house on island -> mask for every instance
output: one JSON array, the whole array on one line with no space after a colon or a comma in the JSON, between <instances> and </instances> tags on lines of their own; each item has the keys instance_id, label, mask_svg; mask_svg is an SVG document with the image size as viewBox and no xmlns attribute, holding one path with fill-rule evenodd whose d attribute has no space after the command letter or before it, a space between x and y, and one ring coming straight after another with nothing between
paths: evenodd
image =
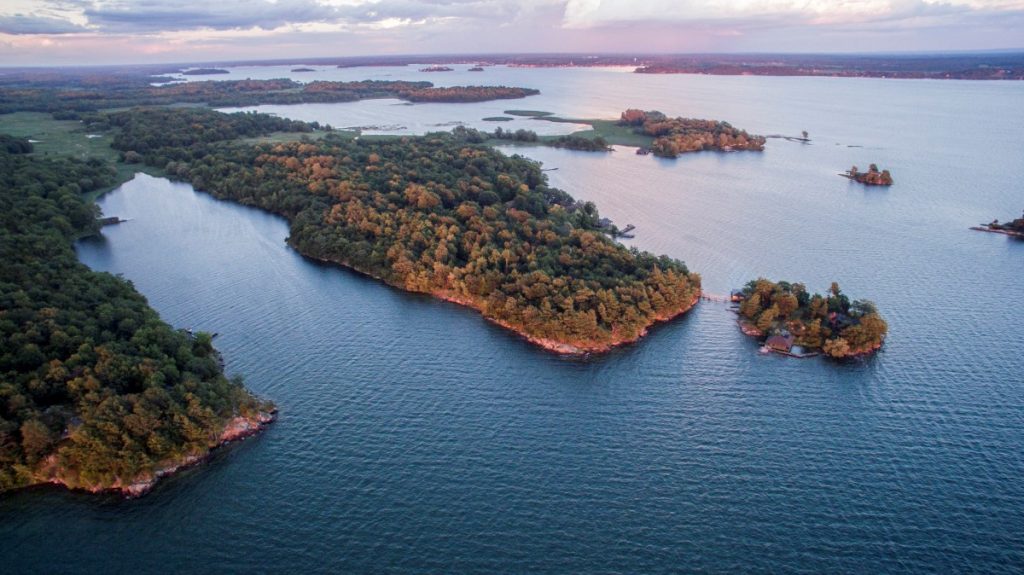
<instances>
[{"instance_id":1,"label":"house on island","mask_svg":"<svg viewBox=\"0 0 1024 575\"><path fill-rule=\"evenodd\" d=\"M766 340L765 344L770 350L785 353L790 353L794 343L794 337L789 334L785 335L775 335L770 337Z\"/></svg>"}]
</instances>

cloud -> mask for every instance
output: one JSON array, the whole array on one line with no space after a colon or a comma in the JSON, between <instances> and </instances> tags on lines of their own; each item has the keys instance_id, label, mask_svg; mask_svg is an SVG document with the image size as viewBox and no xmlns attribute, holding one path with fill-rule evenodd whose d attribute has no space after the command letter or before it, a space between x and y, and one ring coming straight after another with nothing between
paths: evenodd
<instances>
[{"instance_id":1,"label":"cloud","mask_svg":"<svg viewBox=\"0 0 1024 575\"><path fill-rule=\"evenodd\" d=\"M138 33L187 30L204 28L217 30L254 28L272 29L293 23L321 22L333 20L337 17L337 8L310 0L280 0L274 3L261 0L218 0L202 3L168 0L117 0L112 2L76 2L82 14L88 21L90 26L100 31L119 33Z\"/></svg>"},{"instance_id":2,"label":"cloud","mask_svg":"<svg viewBox=\"0 0 1024 575\"><path fill-rule=\"evenodd\" d=\"M276 29L288 26L316 24L327 24L341 27L371 25L386 27L401 23L434 22L450 20L467 21L484 21L496 26L516 20L540 5L562 6L566 0L359 0L214 0L202 3L191 0L43 0L27 15L3 16L4 9L0 7L0 18L23 21L24 33L47 33L51 30L74 31L69 23L63 28L58 27L59 19L40 16L44 12L63 15L83 23L77 31L90 30L101 33L138 34L192 30ZM33 29L29 21L38 21ZM10 30L19 27L13 21ZM42 22L48 22L52 25L48 28Z\"/></svg>"},{"instance_id":3,"label":"cloud","mask_svg":"<svg viewBox=\"0 0 1024 575\"><path fill-rule=\"evenodd\" d=\"M43 34L52 35L85 32L86 28L65 19L45 16L18 14L11 15L0 15L0 33L15 35L26 35Z\"/></svg>"},{"instance_id":4,"label":"cloud","mask_svg":"<svg viewBox=\"0 0 1024 575\"><path fill-rule=\"evenodd\" d=\"M0 41L6 55L28 61L92 62L98 54L111 63L135 59L172 61L302 57L308 56L431 53L638 51L643 52L793 51L806 52L1007 49L1021 48L1024 25L1024 0L202 0L0 0Z\"/></svg>"}]
</instances>

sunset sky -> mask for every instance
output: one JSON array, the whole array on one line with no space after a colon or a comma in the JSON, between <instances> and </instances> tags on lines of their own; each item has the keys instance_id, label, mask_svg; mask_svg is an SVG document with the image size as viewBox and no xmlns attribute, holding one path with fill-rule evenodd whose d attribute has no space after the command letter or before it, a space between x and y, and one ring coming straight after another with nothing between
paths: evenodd
<instances>
[{"instance_id":1,"label":"sunset sky","mask_svg":"<svg viewBox=\"0 0 1024 575\"><path fill-rule=\"evenodd\" d=\"M178 0L4 0L0 5L0 66L201 61L346 56L384 54L555 52L852 52L1024 49L1024 0L500 0L220 0L205 2Z\"/></svg>"}]
</instances>

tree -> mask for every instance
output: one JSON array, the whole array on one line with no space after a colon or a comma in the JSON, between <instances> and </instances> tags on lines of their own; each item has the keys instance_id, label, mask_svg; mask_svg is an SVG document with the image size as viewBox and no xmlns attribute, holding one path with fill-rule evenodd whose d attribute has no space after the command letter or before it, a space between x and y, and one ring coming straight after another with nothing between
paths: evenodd
<instances>
[{"instance_id":1,"label":"tree","mask_svg":"<svg viewBox=\"0 0 1024 575\"><path fill-rule=\"evenodd\" d=\"M849 355L850 351L849 342L842 338L835 338L826 341L823 347L824 352L831 357L836 358L841 358Z\"/></svg>"},{"instance_id":2,"label":"tree","mask_svg":"<svg viewBox=\"0 0 1024 575\"><path fill-rule=\"evenodd\" d=\"M43 457L49 450L53 442L53 438L50 429L37 419L30 419L22 424L20 430L22 438L22 447L26 460L31 464L33 464Z\"/></svg>"}]
</instances>

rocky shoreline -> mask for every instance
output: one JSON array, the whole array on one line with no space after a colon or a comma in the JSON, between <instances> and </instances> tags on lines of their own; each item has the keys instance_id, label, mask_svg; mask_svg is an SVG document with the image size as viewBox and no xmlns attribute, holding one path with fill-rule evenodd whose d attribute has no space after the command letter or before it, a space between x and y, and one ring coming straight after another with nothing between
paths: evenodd
<instances>
[{"instance_id":1,"label":"rocky shoreline","mask_svg":"<svg viewBox=\"0 0 1024 575\"><path fill-rule=\"evenodd\" d=\"M588 344L580 342L564 342L548 338L543 338L531 335L505 321L483 315L483 309L477 302L461 295L443 291L425 292L409 291L402 286L356 268L344 262L302 254L312 260L325 264L336 265L409 293L424 293L433 297L472 309L480 313L484 319L511 331L533 344L552 352L562 355L587 355L593 353L605 353L619 346L636 342L647 334L652 326L672 320L684 314L693 308L700 299L701 290L696 293L689 304L670 313L657 316L634 337L629 338L621 337L605 343Z\"/></svg>"},{"instance_id":2,"label":"rocky shoreline","mask_svg":"<svg viewBox=\"0 0 1024 575\"><path fill-rule=\"evenodd\" d=\"M630 338L616 338L609 342L590 344L579 342L568 343L548 338L542 338L530 335L519 328L502 320L483 316L486 320L511 331L533 344L552 352L562 355L588 355L594 353L605 353L617 347L635 342L647 335L651 327L658 324L670 321L684 314L693 308L700 299L699 291L688 305L671 313L657 316L634 337ZM436 292L429 294L440 299L470 308L482 313L482 311L474 301L453 294L442 292Z\"/></svg>"},{"instance_id":3,"label":"rocky shoreline","mask_svg":"<svg viewBox=\"0 0 1024 575\"><path fill-rule=\"evenodd\" d=\"M256 435L277 419L277 408L266 411L261 411L253 416L237 416L227 421L221 432L211 442L208 449L205 453L189 455L177 460L167 462L158 469L127 480L118 479L111 484L84 485L69 477L63 476L55 455L49 456L37 473L37 482L29 486L48 484L57 485L73 490L94 493L116 493L128 498L136 498L148 494L159 480L205 461L218 449L231 443Z\"/></svg>"},{"instance_id":4,"label":"rocky shoreline","mask_svg":"<svg viewBox=\"0 0 1024 575\"><path fill-rule=\"evenodd\" d=\"M970 227L971 230L980 231L1005 235L1011 237L1018 239L1024 239L1024 233L1018 232L1011 230L998 229L994 229L989 227L981 226Z\"/></svg>"}]
</instances>

